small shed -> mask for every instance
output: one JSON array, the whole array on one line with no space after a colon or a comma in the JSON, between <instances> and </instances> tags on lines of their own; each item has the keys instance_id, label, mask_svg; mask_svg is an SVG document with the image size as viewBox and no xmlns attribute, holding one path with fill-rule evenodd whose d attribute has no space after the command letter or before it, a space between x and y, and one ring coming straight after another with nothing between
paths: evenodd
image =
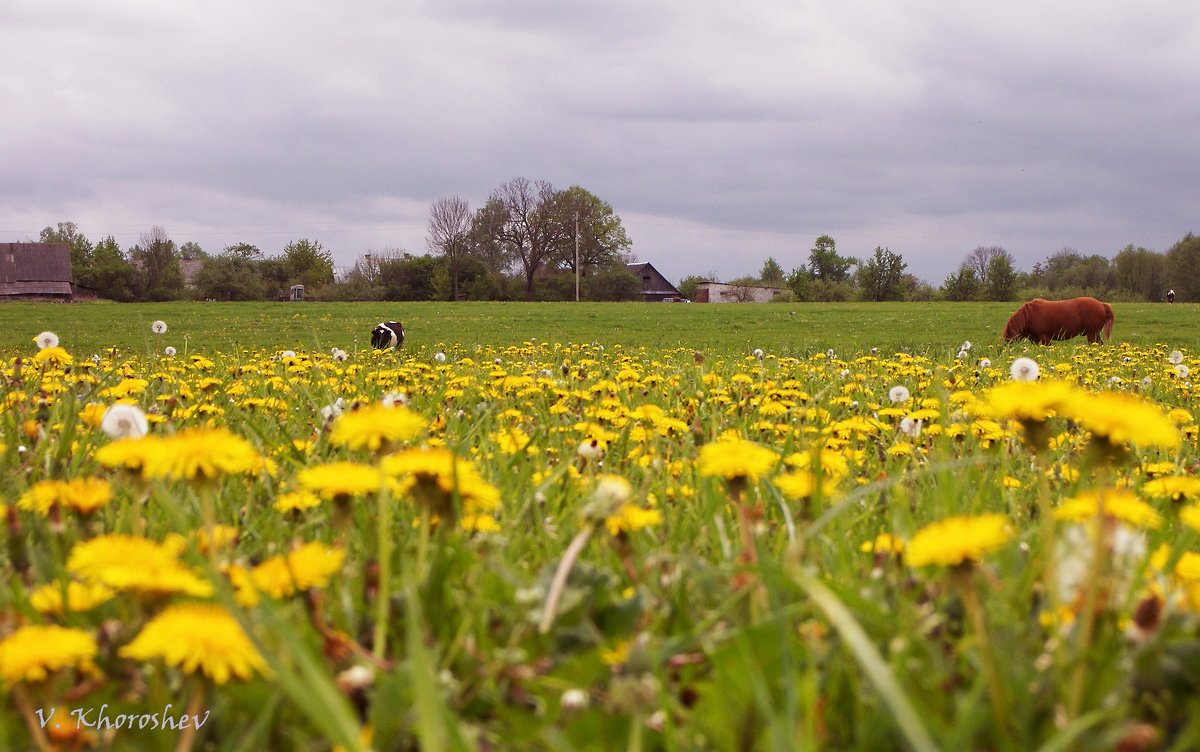
<instances>
[{"instance_id":1,"label":"small shed","mask_svg":"<svg viewBox=\"0 0 1200 752\"><path fill-rule=\"evenodd\" d=\"M705 282L697 285L696 302L701 303L762 303L771 302L775 297L783 292L784 288L779 287Z\"/></svg>"},{"instance_id":2,"label":"small shed","mask_svg":"<svg viewBox=\"0 0 1200 752\"><path fill-rule=\"evenodd\" d=\"M290 286L289 297L289 301L304 301L304 285L300 284Z\"/></svg>"},{"instance_id":3,"label":"small shed","mask_svg":"<svg viewBox=\"0 0 1200 752\"><path fill-rule=\"evenodd\" d=\"M72 274L70 254L70 246L66 243L0 243L0 300L72 300Z\"/></svg>"},{"instance_id":4,"label":"small shed","mask_svg":"<svg viewBox=\"0 0 1200 752\"><path fill-rule=\"evenodd\" d=\"M628 271L638 278L641 283L641 299L646 302L675 301L683 301L683 296L677 288L672 284L648 262L626 264Z\"/></svg>"}]
</instances>

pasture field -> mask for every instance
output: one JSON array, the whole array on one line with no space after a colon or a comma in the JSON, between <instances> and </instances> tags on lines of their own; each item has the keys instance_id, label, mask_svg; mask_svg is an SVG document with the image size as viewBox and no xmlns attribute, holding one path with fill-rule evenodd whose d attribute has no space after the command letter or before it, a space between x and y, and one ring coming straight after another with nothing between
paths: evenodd
<instances>
[{"instance_id":1,"label":"pasture field","mask_svg":"<svg viewBox=\"0 0 1200 752\"><path fill-rule=\"evenodd\" d=\"M0 305L0 463L4 541L0 553L0 749L231 750L1185 750L1200 747L1200 425L1192 376L1200 362L1195 306L1117 304L1113 344L1001 345L998 334L1015 305L258 304ZM369 328L383 318L403 321L409 337L399 352L368 351Z\"/></svg>"},{"instance_id":2,"label":"pasture field","mask_svg":"<svg viewBox=\"0 0 1200 752\"><path fill-rule=\"evenodd\" d=\"M195 303L130 304L96 303L61 304L21 303L0 305L0 352L15 355L27 349L35 333L54 330L77 353L93 353L114 347L138 356L152 353L157 340L148 327L156 319L169 323L160 345L201 352L271 349L327 352L335 346L349 352L369 347L369 330L380 320L399 320L406 326L408 348L454 343L466 346L517 346L527 341L700 349L732 353L761 348L782 356L801 356L828 349L851 353L876 347L884 351L947 352L966 340L983 345L998 344L1004 324L1017 303L737 304L496 303L465 302L461 303ZM1189 304L1115 304L1114 341L1149 347L1169 340L1174 348L1200 349L1200 306Z\"/></svg>"}]
</instances>

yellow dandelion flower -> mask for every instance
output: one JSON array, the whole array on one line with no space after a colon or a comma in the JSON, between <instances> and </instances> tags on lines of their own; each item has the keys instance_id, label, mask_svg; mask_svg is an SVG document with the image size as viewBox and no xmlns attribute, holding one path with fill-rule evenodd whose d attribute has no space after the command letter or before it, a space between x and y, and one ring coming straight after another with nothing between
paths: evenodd
<instances>
[{"instance_id":1,"label":"yellow dandelion flower","mask_svg":"<svg viewBox=\"0 0 1200 752\"><path fill-rule=\"evenodd\" d=\"M180 666L186 674L201 672L220 686L232 678L248 680L256 673L264 673L268 670L265 662L234 617L218 605L203 603L182 603L168 607L146 624L136 638L118 651L121 656L144 661L161 658L169 665Z\"/></svg>"},{"instance_id":2,"label":"yellow dandelion flower","mask_svg":"<svg viewBox=\"0 0 1200 752\"><path fill-rule=\"evenodd\" d=\"M754 482L771 471L779 461L779 456L772 450L752 442L737 438L731 438L707 444L701 447L698 458L698 468L701 476L723 478L730 481Z\"/></svg>"},{"instance_id":3,"label":"yellow dandelion flower","mask_svg":"<svg viewBox=\"0 0 1200 752\"><path fill-rule=\"evenodd\" d=\"M29 625L20 628L0 641L0 677L7 688L20 681L43 681L54 671L66 668L73 668L90 671L94 670L93 659L97 652L97 645L91 634L83 630L56 626Z\"/></svg>"},{"instance_id":4,"label":"yellow dandelion flower","mask_svg":"<svg viewBox=\"0 0 1200 752\"><path fill-rule=\"evenodd\" d=\"M251 570L250 579L255 589L277 599L312 588L326 587L332 575L340 571L346 553L341 549L318 542L310 542L293 551L269 558Z\"/></svg>"},{"instance_id":5,"label":"yellow dandelion flower","mask_svg":"<svg viewBox=\"0 0 1200 752\"><path fill-rule=\"evenodd\" d=\"M1167 499L1176 502L1181 502L1190 499L1200 499L1200 478L1189 476L1169 476L1148 480L1143 487L1143 491L1146 495L1156 498Z\"/></svg>"},{"instance_id":6,"label":"yellow dandelion flower","mask_svg":"<svg viewBox=\"0 0 1200 752\"><path fill-rule=\"evenodd\" d=\"M66 596L64 610L64 583L53 583L37 588L29 594L29 603L37 611L44 614L61 615L66 610L77 613L87 611L115 597L115 591L101 584L70 581L65 584Z\"/></svg>"},{"instance_id":7,"label":"yellow dandelion flower","mask_svg":"<svg viewBox=\"0 0 1200 752\"><path fill-rule=\"evenodd\" d=\"M871 540L866 541L861 544L860 550L867 553L890 554L899 554L903 552L905 544L903 539L888 533L881 533Z\"/></svg>"},{"instance_id":8,"label":"yellow dandelion flower","mask_svg":"<svg viewBox=\"0 0 1200 752\"><path fill-rule=\"evenodd\" d=\"M1075 391L1068 382L1049 380L1038 381L1010 381L989 390L984 394L983 403L980 409L989 417L1000 419L1012 419L1024 421L1043 421L1060 411L1065 403Z\"/></svg>"},{"instance_id":9,"label":"yellow dandelion flower","mask_svg":"<svg viewBox=\"0 0 1200 752\"><path fill-rule=\"evenodd\" d=\"M493 516L485 514L469 514L462 517L459 521L460 528L469 532L498 532L502 529L499 523Z\"/></svg>"},{"instance_id":10,"label":"yellow dandelion flower","mask_svg":"<svg viewBox=\"0 0 1200 752\"><path fill-rule=\"evenodd\" d=\"M1130 491L1111 490L1087 491L1061 503L1053 512L1055 519L1074 522L1084 522L1094 518L1101 509L1104 515L1130 524L1137 527L1157 529L1162 525L1162 518L1154 508Z\"/></svg>"},{"instance_id":11,"label":"yellow dandelion flower","mask_svg":"<svg viewBox=\"0 0 1200 752\"><path fill-rule=\"evenodd\" d=\"M307 468L299 472L295 479L302 489L331 500L356 496L366 496L378 492L384 480L384 476L377 467L354 462L341 461Z\"/></svg>"},{"instance_id":12,"label":"yellow dandelion flower","mask_svg":"<svg viewBox=\"0 0 1200 752\"><path fill-rule=\"evenodd\" d=\"M223 428L198 427L181 430L174 435L157 439L159 446L158 451L150 453L145 462L144 472L148 477L175 480L201 481L214 480L225 474L258 474L271 468L267 462L247 440Z\"/></svg>"},{"instance_id":13,"label":"yellow dandelion flower","mask_svg":"<svg viewBox=\"0 0 1200 752\"><path fill-rule=\"evenodd\" d=\"M1174 448L1180 444L1180 433L1177 427L1157 405L1128 394L1113 392L1095 394L1078 391L1063 406L1062 415L1080 424L1094 436L1104 439L1114 445L1130 444Z\"/></svg>"},{"instance_id":14,"label":"yellow dandelion flower","mask_svg":"<svg viewBox=\"0 0 1200 752\"><path fill-rule=\"evenodd\" d=\"M1186 525L1194 531L1200 533L1200 506L1196 505L1191 505L1180 509L1179 514L1180 520Z\"/></svg>"},{"instance_id":15,"label":"yellow dandelion flower","mask_svg":"<svg viewBox=\"0 0 1200 752\"><path fill-rule=\"evenodd\" d=\"M35 512L42 516L46 516L52 507L60 502L63 481L55 480L44 480L37 482L21 495L17 501L17 508Z\"/></svg>"},{"instance_id":16,"label":"yellow dandelion flower","mask_svg":"<svg viewBox=\"0 0 1200 752\"><path fill-rule=\"evenodd\" d=\"M453 510L453 499L456 494L461 500L463 515L475 514L496 509L500 507L500 493L479 472L472 462L458 458L451 450L443 448L411 449L385 457L382 462L383 472L390 476L406 479L405 491L409 491L421 502L429 505L434 512L447 513Z\"/></svg>"},{"instance_id":17,"label":"yellow dandelion flower","mask_svg":"<svg viewBox=\"0 0 1200 752\"><path fill-rule=\"evenodd\" d=\"M273 508L282 513L303 511L320 505L321 501L320 497L310 491L300 490L281 494L273 504Z\"/></svg>"},{"instance_id":18,"label":"yellow dandelion flower","mask_svg":"<svg viewBox=\"0 0 1200 752\"><path fill-rule=\"evenodd\" d=\"M104 414L107 410L106 406L100 403L90 402L83 407L78 414L80 419L83 424L93 428L100 427Z\"/></svg>"},{"instance_id":19,"label":"yellow dandelion flower","mask_svg":"<svg viewBox=\"0 0 1200 752\"><path fill-rule=\"evenodd\" d=\"M427 423L424 417L402 406L390 406L379 403L340 415L334 425L330 439L333 444L355 450L364 448L372 452L385 451L400 443L414 439L425 430Z\"/></svg>"},{"instance_id":20,"label":"yellow dandelion flower","mask_svg":"<svg viewBox=\"0 0 1200 752\"><path fill-rule=\"evenodd\" d=\"M68 480L59 488L60 500L64 505L83 515L88 515L108 504L113 499L113 490L108 480L101 478L85 477Z\"/></svg>"},{"instance_id":21,"label":"yellow dandelion flower","mask_svg":"<svg viewBox=\"0 0 1200 752\"><path fill-rule=\"evenodd\" d=\"M203 597L211 596L213 590L211 584L200 577L178 560L177 550L144 538L120 534L109 534L76 544L68 556L67 571L90 582L103 584L116 590L150 594L178 593Z\"/></svg>"},{"instance_id":22,"label":"yellow dandelion flower","mask_svg":"<svg viewBox=\"0 0 1200 752\"><path fill-rule=\"evenodd\" d=\"M986 514L978 516L953 516L927 526L916 533L908 542L906 558L909 565L915 567L930 565L953 566L979 559L985 554L1000 548L1012 540L1014 534L1005 517L999 514Z\"/></svg>"},{"instance_id":23,"label":"yellow dandelion flower","mask_svg":"<svg viewBox=\"0 0 1200 752\"><path fill-rule=\"evenodd\" d=\"M613 536L663 524L663 517L659 509L646 509L634 504L625 503L621 506L614 515L607 517L605 524L610 534Z\"/></svg>"},{"instance_id":24,"label":"yellow dandelion flower","mask_svg":"<svg viewBox=\"0 0 1200 752\"><path fill-rule=\"evenodd\" d=\"M799 470L794 472L786 473L774 478L772 481L784 496L793 500L805 499L813 495L817 489L817 481L815 475L807 470Z\"/></svg>"}]
</instances>

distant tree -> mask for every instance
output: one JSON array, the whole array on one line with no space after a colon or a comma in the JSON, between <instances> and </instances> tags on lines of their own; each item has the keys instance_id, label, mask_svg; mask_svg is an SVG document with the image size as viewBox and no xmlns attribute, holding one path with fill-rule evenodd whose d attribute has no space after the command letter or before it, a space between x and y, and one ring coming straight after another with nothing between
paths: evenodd
<instances>
[{"instance_id":1,"label":"distant tree","mask_svg":"<svg viewBox=\"0 0 1200 752\"><path fill-rule=\"evenodd\" d=\"M261 252L254 246L243 243L227 247L221 254L214 257L209 256L202 259L194 281L195 286L205 298L226 301L243 301L263 299L267 295L268 289L259 268Z\"/></svg>"},{"instance_id":2,"label":"distant tree","mask_svg":"<svg viewBox=\"0 0 1200 752\"><path fill-rule=\"evenodd\" d=\"M499 187L477 213L474 222L479 226L473 234L484 255L497 255L507 260L508 268L518 268L524 276L527 300L534 300L534 280L539 271L550 262L555 252L560 250L564 227L555 205L555 190L545 181L532 182L519 176Z\"/></svg>"},{"instance_id":3,"label":"distant tree","mask_svg":"<svg viewBox=\"0 0 1200 752\"><path fill-rule=\"evenodd\" d=\"M696 291L699 284L706 282L712 281L715 275L705 276L690 275L681 279L679 283L675 285L676 289L680 292L681 296L689 300L694 300L696 295Z\"/></svg>"},{"instance_id":4,"label":"distant tree","mask_svg":"<svg viewBox=\"0 0 1200 752\"><path fill-rule=\"evenodd\" d=\"M439 254L445 259L451 284L450 299L455 301L459 296L460 268L464 258L471 250L471 216L468 200L458 196L438 198L431 206L426 241L427 246L432 253Z\"/></svg>"},{"instance_id":5,"label":"distant tree","mask_svg":"<svg viewBox=\"0 0 1200 752\"><path fill-rule=\"evenodd\" d=\"M1161 301L1170 287L1167 281L1167 256L1130 244L1120 251L1113 260L1115 275L1115 283L1118 290L1126 291L1141 301Z\"/></svg>"},{"instance_id":6,"label":"distant tree","mask_svg":"<svg viewBox=\"0 0 1200 752\"><path fill-rule=\"evenodd\" d=\"M999 256L1011 256L1007 250L999 246L978 246L963 259L962 266L973 270L980 284L986 287L987 283L987 270L993 259Z\"/></svg>"},{"instance_id":7,"label":"distant tree","mask_svg":"<svg viewBox=\"0 0 1200 752\"><path fill-rule=\"evenodd\" d=\"M1176 291L1176 302L1200 302L1200 237L1189 232L1167 251L1167 266L1168 272L1167 285Z\"/></svg>"},{"instance_id":8,"label":"distant tree","mask_svg":"<svg viewBox=\"0 0 1200 752\"><path fill-rule=\"evenodd\" d=\"M859 289L863 300L878 301L891 301L902 300L904 296L903 276L907 265L900 254L895 253L886 248L877 246L872 257L860 265L856 275Z\"/></svg>"},{"instance_id":9,"label":"distant tree","mask_svg":"<svg viewBox=\"0 0 1200 752\"><path fill-rule=\"evenodd\" d=\"M785 278L785 274L781 266L773 257L769 256L764 262L759 274L760 279L764 285L773 286L779 286L784 284Z\"/></svg>"},{"instance_id":10,"label":"distant tree","mask_svg":"<svg viewBox=\"0 0 1200 752\"><path fill-rule=\"evenodd\" d=\"M179 247L179 253L182 258L191 259L202 260L211 256L207 253L196 243L190 240Z\"/></svg>"},{"instance_id":11,"label":"distant tree","mask_svg":"<svg viewBox=\"0 0 1200 752\"><path fill-rule=\"evenodd\" d=\"M319 241L312 241L306 238L288 243L284 248L282 254L289 281L310 286L333 283L333 261L332 254L322 246Z\"/></svg>"},{"instance_id":12,"label":"distant tree","mask_svg":"<svg viewBox=\"0 0 1200 752\"><path fill-rule=\"evenodd\" d=\"M613 264L591 272L582 281L581 299L592 301L625 301L636 300L641 297L641 280L622 264Z\"/></svg>"},{"instance_id":13,"label":"distant tree","mask_svg":"<svg viewBox=\"0 0 1200 752\"><path fill-rule=\"evenodd\" d=\"M988 264L987 273L987 282L983 287L986 298L993 301L1009 301L1013 299L1017 290L1018 273L1014 266L1010 255L1006 253L993 256Z\"/></svg>"},{"instance_id":14,"label":"distant tree","mask_svg":"<svg viewBox=\"0 0 1200 752\"><path fill-rule=\"evenodd\" d=\"M96 244L91 255L92 260L88 273L88 286L94 288L100 296L120 302L132 301L135 297L136 280L137 274L135 269L127 260L123 252L113 237L109 235ZM77 283L83 284L76 276Z\"/></svg>"},{"instance_id":15,"label":"distant tree","mask_svg":"<svg viewBox=\"0 0 1200 752\"><path fill-rule=\"evenodd\" d=\"M88 277L88 270L93 262L93 245L78 229L74 222L59 222L55 228L45 227L40 234L39 241L43 243L67 243L70 248L70 257L74 281L85 286L95 287L86 281Z\"/></svg>"},{"instance_id":16,"label":"distant tree","mask_svg":"<svg viewBox=\"0 0 1200 752\"><path fill-rule=\"evenodd\" d=\"M975 300L980 288L980 283L975 269L965 263L959 267L957 272L948 276L941 285L941 292L944 298L949 301L960 302Z\"/></svg>"},{"instance_id":17,"label":"distant tree","mask_svg":"<svg viewBox=\"0 0 1200 752\"><path fill-rule=\"evenodd\" d=\"M786 276L784 282L793 294L795 302L808 302L813 300L813 276L805 265L801 265Z\"/></svg>"},{"instance_id":18,"label":"distant tree","mask_svg":"<svg viewBox=\"0 0 1200 752\"><path fill-rule=\"evenodd\" d=\"M137 295L141 300L160 301L179 299L183 294L184 280L179 262L180 258L174 242L169 237L163 227L155 226L149 232L142 235L139 244L130 249L130 257L138 271Z\"/></svg>"},{"instance_id":19,"label":"distant tree","mask_svg":"<svg viewBox=\"0 0 1200 752\"><path fill-rule=\"evenodd\" d=\"M577 184L555 194L552 205L560 229L550 235L556 239L557 246L550 260L551 266L574 273L577 236L580 274L585 276L593 270L623 265L630 261L629 251L632 245L619 216L614 212L613 207Z\"/></svg>"},{"instance_id":20,"label":"distant tree","mask_svg":"<svg viewBox=\"0 0 1200 752\"><path fill-rule=\"evenodd\" d=\"M1116 284L1116 272L1110 261L1105 256L1095 255L1085 256L1074 249L1065 247L1047 259L1041 279L1052 293L1085 294L1104 298Z\"/></svg>"},{"instance_id":21,"label":"distant tree","mask_svg":"<svg viewBox=\"0 0 1200 752\"><path fill-rule=\"evenodd\" d=\"M850 281L850 271L859 261L852 257L841 257L836 250L836 244L833 238L827 235L822 235L816 240L813 248L810 252L808 267L814 279L835 283L846 283Z\"/></svg>"},{"instance_id":22,"label":"distant tree","mask_svg":"<svg viewBox=\"0 0 1200 752\"><path fill-rule=\"evenodd\" d=\"M380 261L377 282L383 289L383 299L398 301L433 301L437 296L436 279L438 269L444 265L445 261L428 254L421 256L411 256L406 254L402 257L386 258Z\"/></svg>"}]
</instances>

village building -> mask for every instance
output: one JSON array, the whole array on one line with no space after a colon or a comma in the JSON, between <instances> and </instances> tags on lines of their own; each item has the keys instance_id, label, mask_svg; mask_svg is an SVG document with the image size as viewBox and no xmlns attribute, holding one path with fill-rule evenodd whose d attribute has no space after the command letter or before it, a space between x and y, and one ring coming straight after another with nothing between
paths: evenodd
<instances>
[{"instance_id":1,"label":"village building","mask_svg":"<svg viewBox=\"0 0 1200 752\"><path fill-rule=\"evenodd\" d=\"M678 289L672 284L648 262L626 264L627 270L641 281L641 300L648 302L681 302L685 299Z\"/></svg>"},{"instance_id":2,"label":"village building","mask_svg":"<svg viewBox=\"0 0 1200 752\"><path fill-rule=\"evenodd\" d=\"M70 246L66 243L0 243L0 300L54 300L71 301L73 297Z\"/></svg>"},{"instance_id":3,"label":"village building","mask_svg":"<svg viewBox=\"0 0 1200 752\"><path fill-rule=\"evenodd\" d=\"M712 282L704 282L697 285L695 296L695 303L763 303L772 302L776 296L784 292L785 288L779 287L736 284L728 284Z\"/></svg>"}]
</instances>

